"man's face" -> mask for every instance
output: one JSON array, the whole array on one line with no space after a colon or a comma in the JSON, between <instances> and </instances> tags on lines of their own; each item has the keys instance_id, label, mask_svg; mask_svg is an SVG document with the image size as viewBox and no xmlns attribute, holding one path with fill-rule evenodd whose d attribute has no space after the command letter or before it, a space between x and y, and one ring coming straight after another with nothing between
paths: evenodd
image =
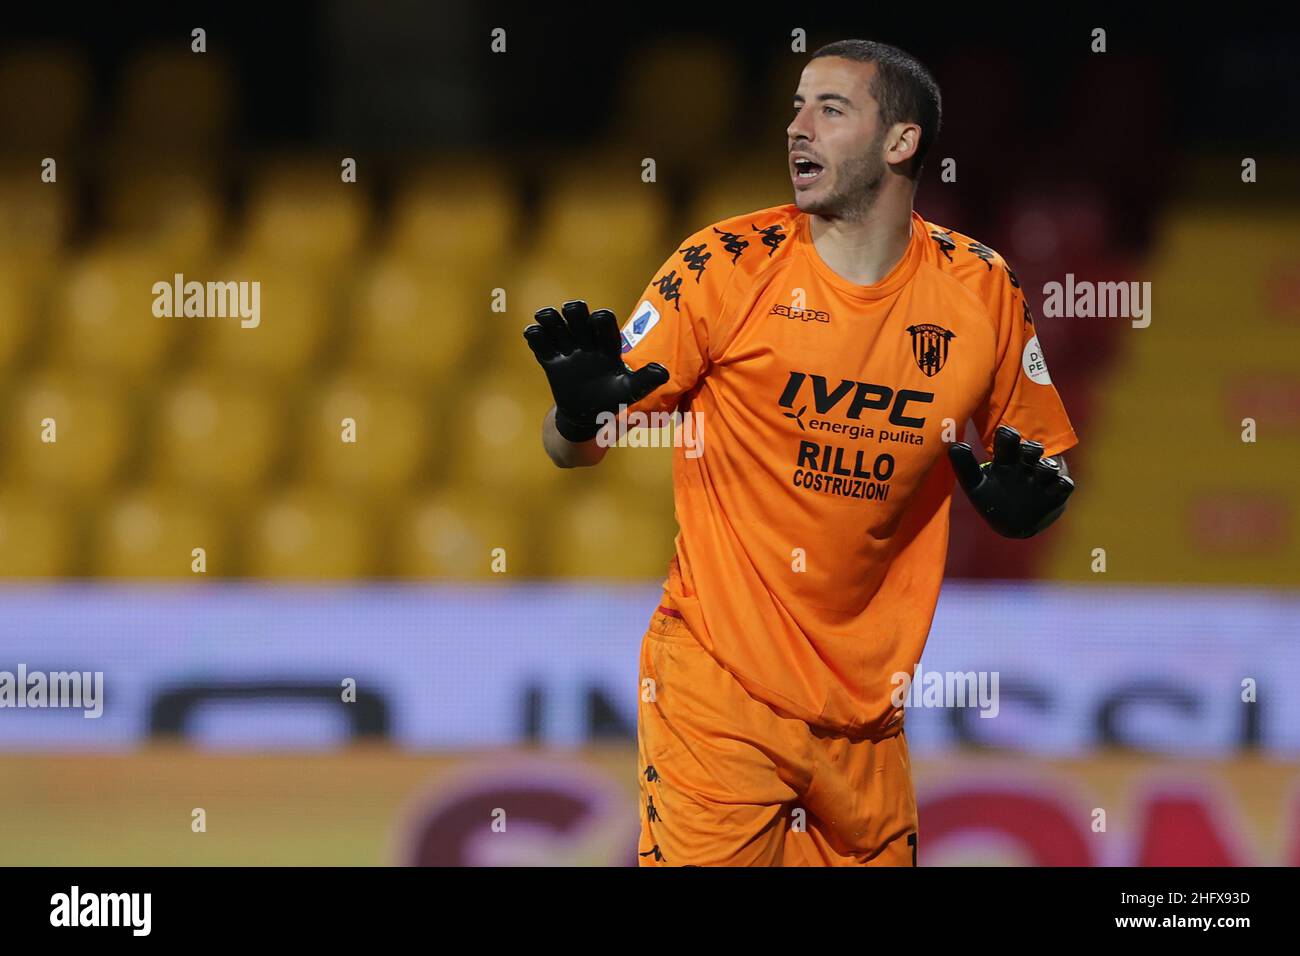
<instances>
[{"instance_id":1,"label":"man's face","mask_svg":"<svg viewBox=\"0 0 1300 956\"><path fill-rule=\"evenodd\" d=\"M857 218L871 206L887 168L881 148L886 131L881 127L877 102L868 91L876 66L838 57L818 57L804 68L794 100L795 116L787 128L789 168L795 192L795 202L802 212L833 218Z\"/></svg>"}]
</instances>

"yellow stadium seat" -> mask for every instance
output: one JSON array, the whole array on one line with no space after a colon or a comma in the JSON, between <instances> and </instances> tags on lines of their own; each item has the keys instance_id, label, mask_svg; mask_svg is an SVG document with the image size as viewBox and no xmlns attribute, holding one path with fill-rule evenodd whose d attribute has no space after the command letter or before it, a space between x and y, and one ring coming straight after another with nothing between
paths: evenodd
<instances>
[{"instance_id":1,"label":"yellow stadium seat","mask_svg":"<svg viewBox=\"0 0 1300 956\"><path fill-rule=\"evenodd\" d=\"M470 379L452 412L450 443L442 455L450 464L449 480L459 487L476 487L491 493L510 492L523 500L544 495L555 485L559 471L546 456L541 444L541 426L543 415L550 406L551 398L545 378L538 369L536 374L528 376L497 374L476 381ZM435 446L441 451L444 436L434 435Z\"/></svg>"},{"instance_id":2,"label":"yellow stadium seat","mask_svg":"<svg viewBox=\"0 0 1300 956\"><path fill-rule=\"evenodd\" d=\"M688 204L687 223L688 234L720 220L769 207L793 202L793 191L782 155L778 153L768 159L757 160L729 155L720 156L702 175L703 184Z\"/></svg>"},{"instance_id":3,"label":"yellow stadium seat","mask_svg":"<svg viewBox=\"0 0 1300 956\"><path fill-rule=\"evenodd\" d=\"M382 493L396 492L415 480L426 463L432 409L413 392L394 387L382 380L349 376L325 385L315 396L303 429L305 456L301 463L303 478L344 488L369 488Z\"/></svg>"},{"instance_id":4,"label":"yellow stadium seat","mask_svg":"<svg viewBox=\"0 0 1300 956\"><path fill-rule=\"evenodd\" d=\"M506 258L516 240L520 218L514 186L502 171L488 164L467 170L464 162L445 160L414 173L394 197L390 241L391 254L437 267L442 266L463 274L464 270L477 271Z\"/></svg>"},{"instance_id":5,"label":"yellow stadium seat","mask_svg":"<svg viewBox=\"0 0 1300 956\"><path fill-rule=\"evenodd\" d=\"M369 226L370 211L364 185L342 181L340 158L323 156L309 160L271 160L254 186L247 210L241 246L250 257L273 263L310 269L324 276L355 258Z\"/></svg>"},{"instance_id":6,"label":"yellow stadium seat","mask_svg":"<svg viewBox=\"0 0 1300 956\"><path fill-rule=\"evenodd\" d=\"M253 491L274 466L280 447L282 426L279 393L247 380L195 372L167 388L160 397L151 471L156 479L173 482L185 488L239 496Z\"/></svg>"},{"instance_id":7,"label":"yellow stadium seat","mask_svg":"<svg viewBox=\"0 0 1300 956\"><path fill-rule=\"evenodd\" d=\"M53 306L55 327L51 333L53 358L73 368L137 375L153 372L164 364L182 323L200 320L154 315L156 282L172 283L172 277L159 250L109 243L93 249L67 267L67 281L60 284Z\"/></svg>"},{"instance_id":8,"label":"yellow stadium seat","mask_svg":"<svg viewBox=\"0 0 1300 956\"><path fill-rule=\"evenodd\" d=\"M509 496L482 494L473 489L444 489L416 497L408 503L395 522L393 541L394 571L400 577L430 579L479 579L508 580L536 576L535 548L527 518Z\"/></svg>"},{"instance_id":9,"label":"yellow stadium seat","mask_svg":"<svg viewBox=\"0 0 1300 956\"><path fill-rule=\"evenodd\" d=\"M665 258L670 210L664 185L641 182L639 162L634 158L602 160L592 156L575 169L567 165L550 179L539 217L540 225L532 247L533 253L568 262L590 275L600 271L622 283L643 282L645 270L656 268Z\"/></svg>"},{"instance_id":10,"label":"yellow stadium seat","mask_svg":"<svg viewBox=\"0 0 1300 956\"><path fill-rule=\"evenodd\" d=\"M517 329L512 323L511 330L521 335L523 327L533 322L535 310L549 305L558 308L568 299L584 299L591 310L607 308L615 312L621 323L644 289L657 275L656 271L672 250L671 245L664 245L643 261L635 279L631 280L599 271L586 272L580 264L559 254L547 252L523 258L509 282L509 314L519 320Z\"/></svg>"},{"instance_id":11,"label":"yellow stadium seat","mask_svg":"<svg viewBox=\"0 0 1300 956\"><path fill-rule=\"evenodd\" d=\"M491 300L487 290L472 288L456 276L436 275L397 259L388 258L376 263L359 285L352 317L352 342L349 352L349 364L356 369L392 375L410 382L437 387L453 378L456 369L465 362L472 346L483 341L490 323L502 324L503 316L491 312Z\"/></svg>"},{"instance_id":12,"label":"yellow stadium seat","mask_svg":"<svg viewBox=\"0 0 1300 956\"><path fill-rule=\"evenodd\" d=\"M6 224L0 231L0 254L6 261L36 274L47 274L55 264L53 260L65 242L71 217L69 191L57 183L41 183L39 169L30 163L19 165L7 163L0 167L0 220Z\"/></svg>"},{"instance_id":13,"label":"yellow stadium seat","mask_svg":"<svg viewBox=\"0 0 1300 956\"><path fill-rule=\"evenodd\" d=\"M662 505L597 485L593 483L556 499L545 513L547 573L560 577L610 579L663 578L666 574L676 532L671 503L664 513Z\"/></svg>"},{"instance_id":14,"label":"yellow stadium seat","mask_svg":"<svg viewBox=\"0 0 1300 956\"><path fill-rule=\"evenodd\" d=\"M124 171L107 191L105 202L105 228L115 236L126 237L136 243L152 244L166 253L173 270L185 272L206 266L204 258L213 246L222 223L222 202L206 175L186 167L163 167L143 171L137 166Z\"/></svg>"},{"instance_id":15,"label":"yellow stadium seat","mask_svg":"<svg viewBox=\"0 0 1300 956\"><path fill-rule=\"evenodd\" d=\"M68 503L50 495L46 490L37 491L30 486L0 486L0 579L28 577L36 578L57 577L75 572L78 561L76 550L76 523Z\"/></svg>"},{"instance_id":16,"label":"yellow stadium seat","mask_svg":"<svg viewBox=\"0 0 1300 956\"><path fill-rule=\"evenodd\" d=\"M1286 396L1296 394L1295 360L1300 343L1279 279L1289 274L1300 235L1296 210L1282 207L1250 212L1222 205L1172 207L1163 224L1152 262L1142 270L1156 294L1149 327L1135 329L1116 317L1074 321L1123 322L1126 349L1098 384L1093 422L1080 442L1087 447L1087 464L1066 518L1051 536L1051 573L1060 578L1096 581L1103 550L1106 581L1293 586L1300 578L1300 528L1295 507L1293 468L1300 455L1300 429ZM1243 441L1243 418L1256 418L1256 441ZM1224 252L1207 258L1207 247Z\"/></svg>"},{"instance_id":17,"label":"yellow stadium seat","mask_svg":"<svg viewBox=\"0 0 1300 956\"><path fill-rule=\"evenodd\" d=\"M6 458L12 471L34 485L65 489L73 493L103 491L114 481L136 440L132 413L120 388L96 377L70 373L45 372L19 385L9 410Z\"/></svg>"},{"instance_id":18,"label":"yellow stadium seat","mask_svg":"<svg viewBox=\"0 0 1300 956\"><path fill-rule=\"evenodd\" d=\"M158 48L139 55L129 64L117 95L113 140L118 151L152 157L162 154L187 154L203 156L228 138L235 97L228 62L216 48L198 55L172 41L166 48Z\"/></svg>"},{"instance_id":19,"label":"yellow stadium seat","mask_svg":"<svg viewBox=\"0 0 1300 956\"><path fill-rule=\"evenodd\" d=\"M0 380L17 364L22 357L35 321L38 305L38 291L30 273L11 262L0 260Z\"/></svg>"},{"instance_id":20,"label":"yellow stadium seat","mask_svg":"<svg viewBox=\"0 0 1300 956\"><path fill-rule=\"evenodd\" d=\"M312 366L337 327L334 304L328 290L307 270L283 267L267 261L242 258L214 267L207 281L247 283L238 287L245 307L238 316L180 320L187 335L197 336L201 365L280 379L293 378Z\"/></svg>"},{"instance_id":21,"label":"yellow stadium seat","mask_svg":"<svg viewBox=\"0 0 1300 956\"><path fill-rule=\"evenodd\" d=\"M316 488L296 487L278 494L253 516L247 551L249 575L260 578L287 579L347 579L369 576L375 573L379 547L362 497L343 493L329 493Z\"/></svg>"},{"instance_id":22,"label":"yellow stadium seat","mask_svg":"<svg viewBox=\"0 0 1300 956\"><path fill-rule=\"evenodd\" d=\"M693 170L701 159L716 150L717 145L736 132L733 125L738 113L742 68L725 45L710 40L676 38L647 48L631 59L627 66L615 134L623 141L636 144L642 156L657 158L663 178Z\"/></svg>"},{"instance_id":23,"label":"yellow stadium seat","mask_svg":"<svg viewBox=\"0 0 1300 956\"><path fill-rule=\"evenodd\" d=\"M1300 578L1300 525L1296 517L1291 469L1295 460L1294 451L1238 442L1203 442L1199 433L1195 453L1166 454L1156 445L1135 461L1130 461L1133 444L1117 442L1099 429L1088 448L1088 461L1103 464L1080 478L1080 492L1051 538L1050 576L1068 580L1290 587Z\"/></svg>"},{"instance_id":24,"label":"yellow stadium seat","mask_svg":"<svg viewBox=\"0 0 1300 956\"><path fill-rule=\"evenodd\" d=\"M39 157L58 155L80 133L89 100L90 78L88 65L84 58L69 50L47 49L30 49L6 55L0 63L0 148L9 149L39 150Z\"/></svg>"},{"instance_id":25,"label":"yellow stadium seat","mask_svg":"<svg viewBox=\"0 0 1300 956\"><path fill-rule=\"evenodd\" d=\"M235 566L228 545L227 528L218 515L188 495L167 488L134 488L107 504L99 513L93 573L98 576L125 578L179 578L202 580L203 574L196 573L196 566L203 567L207 576L228 576Z\"/></svg>"}]
</instances>

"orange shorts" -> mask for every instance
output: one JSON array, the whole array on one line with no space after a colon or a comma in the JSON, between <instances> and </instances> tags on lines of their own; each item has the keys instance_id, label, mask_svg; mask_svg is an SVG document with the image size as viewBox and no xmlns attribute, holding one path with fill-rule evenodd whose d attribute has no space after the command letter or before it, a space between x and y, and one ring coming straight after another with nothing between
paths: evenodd
<instances>
[{"instance_id":1,"label":"orange shorts","mask_svg":"<svg viewBox=\"0 0 1300 956\"><path fill-rule=\"evenodd\" d=\"M675 611L661 607L654 615L641 647L638 716L638 765L641 800L640 865L651 866L789 866L916 865L917 813L904 732L881 740L846 738L782 715L752 696L697 642Z\"/></svg>"}]
</instances>

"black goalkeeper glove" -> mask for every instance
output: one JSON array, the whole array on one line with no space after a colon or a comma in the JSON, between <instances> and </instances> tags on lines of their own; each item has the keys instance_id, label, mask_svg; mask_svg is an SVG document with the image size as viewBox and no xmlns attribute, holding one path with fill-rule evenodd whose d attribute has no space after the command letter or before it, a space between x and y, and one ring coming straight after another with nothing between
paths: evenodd
<instances>
[{"instance_id":1,"label":"black goalkeeper glove","mask_svg":"<svg viewBox=\"0 0 1300 956\"><path fill-rule=\"evenodd\" d=\"M1054 460L1041 458L1045 447L1036 441L1022 441L1018 431L1003 424L996 430L993 461L981 464L977 462L969 445L963 442L949 446L949 457L959 482L975 508L998 534L1011 538L1027 538L1046 528L1060 516L1074 487L1073 481L1060 473L1060 467Z\"/></svg>"},{"instance_id":2,"label":"black goalkeeper glove","mask_svg":"<svg viewBox=\"0 0 1300 956\"><path fill-rule=\"evenodd\" d=\"M622 360L620 331L614 314L606 308L589 314L585 301L575 300L562 304L563 316L552 307L543 308L535 313L536 322L524 330L524 337L546 374L556 406L556 429L567 441L580 443L591 440L599 431L597 415L617 411L620 405L632 405L668 381L670 372L658 363L650 363L633 372Z\"/></svg>"}]
</instances>

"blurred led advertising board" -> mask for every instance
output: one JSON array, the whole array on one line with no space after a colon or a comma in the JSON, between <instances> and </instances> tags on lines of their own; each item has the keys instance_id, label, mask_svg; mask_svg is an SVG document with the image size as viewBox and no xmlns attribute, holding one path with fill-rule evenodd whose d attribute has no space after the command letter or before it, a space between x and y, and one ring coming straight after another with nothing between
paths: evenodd
<instances>
[{"instance_id":1,"label":"blurred led advertising board","mask_svg":"<svg viewBox=\"0 0 1300 956\"><path fill-rule=\"evenodd\" d=\"M535 743L561 748L632 739L636 710L638 643L659 596L656 584L613 587L537 583L505 586L376 586L325 588L219 585L199 589L101 585L0 588L0 683L8 673L11 696L0 709L0 751L126 749L157 739L180 739L210 749L329 749L354 740L378 740L413 749L463 749ZM933 675L974 675L997 696L977 707L915 694L906 719L913 754L936 754L964 745L1068 757L1108 745L1195 757L1251 752L1300 755L1300 698L1288 691L1300 684L1300 595L1262 591L959 583L945 587L917 679L917 691ZM19 668L26 674L102 674L101 710L13 706Z\"/></svg>"}]
</instances>

